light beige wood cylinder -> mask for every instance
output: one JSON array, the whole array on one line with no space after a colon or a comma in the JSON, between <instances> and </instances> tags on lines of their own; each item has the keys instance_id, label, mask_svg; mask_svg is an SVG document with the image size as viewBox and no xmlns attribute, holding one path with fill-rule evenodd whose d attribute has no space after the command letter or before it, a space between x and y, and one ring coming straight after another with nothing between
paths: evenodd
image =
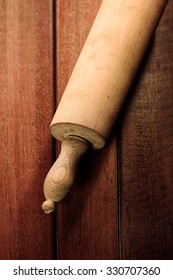
<instances>
[{"instance_id":1,"label":"light beige wood cylinder","mask_svg":"<svg viewBox=\"0 0 173 280\"><path fill-rule=\"evenodd\" d=\"M167 0L104 0L97 15L93 25L71 76L53 119L50 128L52 135L57 139L62 141L70 135L79 136L89 141L95 150L104 146L117 117L127 93L132 83L135 74L151 37L156 27Z\"/></svg>"},{"instance_id":2,"label":"light beige wood cylinder","mask_svg":"<svg viewBox=\"0 0 173 280\"><path fill-rule=\"evenodd\" d=\"M103 148L121 108L123 102L131 85L136 72L151 37L156 27L163 10L166 4L167 0L104 0L99 11L80 55L51 124L50 129L53 136L59 140L63 141L60 155L50 170L44 182L44 193L47 200L42 204L42 208L47 214L55 210L55 202L61 201L72 187L78 165L82 156L91 146L95 149Z\"/></svg>"}]
</instances>

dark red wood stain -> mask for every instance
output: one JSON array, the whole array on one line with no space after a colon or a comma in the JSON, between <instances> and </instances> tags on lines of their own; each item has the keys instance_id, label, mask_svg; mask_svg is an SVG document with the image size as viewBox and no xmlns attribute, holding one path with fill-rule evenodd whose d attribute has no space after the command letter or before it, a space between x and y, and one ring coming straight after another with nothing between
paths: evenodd
<instances>
[{"instance_id":1,"label":"dark red wood stain","mask_svg":"<svg viewBox=\"0 0 173 280\"><path fill-rule=\"evenodd\" d=\"M46 216L41 209L41 205L44 199L43 194L42 187L45 176L53 161L53 150L52 139L49 133L48 129L53 113L53 82L52 39L52 1L37 0L23 1L24 0L8 1L1 1L0 6L0 51L1 55L0 62L0 86L1 90L0 95L1 114L0 123L0 163L1 173L0 180L1 196L0 219L0 259L50 259L55 258L54 229L54 216L50 217Z\"/></svg>"},{"instance_id":2,"label":"dark red wood stain","mask_svg":"<svg viewBox=\"0 0 173 280\"><path fill-rule=\"evenodd\" d=\"M81 166L79 174L79 178L76 183L72 192L63 202L59 203L57 215L58 225L58 257L61 259L117 259L117 194L116 183L117 179L116 174L116 141L112 138L105 149L95 152L89 153L84 159ZM57 83L58 87L57 94L57 99L59 102L72 70L80 52L101 2L101 0L92 1L92 0L79 1L71 0L59 0L57 7L57 68L58 72Z\"/></svg>"},{"instance_id":3,"label":"dark red wood stain","mask_svg":"<svg viewBox=\"0 0 173 280\"><path fill-rule=\"evenodd\" d=\"M0 259L93 259L173 259L173 103L173 0L170 0L152 41L110 138L105 148L98 151L91 151L83 157L79 170L79 174L72 191L58 206L55 214L45 215L40 207L44 200L43 191L43 184L45 177L55 158L54 140L49 131L49 127L55 108L58 104L102 0L9 0L0 2L0 110L1 114L0 123L0 181L1 197L0 220ZM60 149L59 141L57 143L57 155Z\"/></svg>"},{"instance_id":4,"label":"dark red wood stain","mask_svg":"<svg viewBox=\"0 0 173 280\"><path fill-rule=\"evenodd\" d=\"M120 203L120 233L121 259L173 259L173 28L173 2L170 0L154 37L149 50L144 60L141 70L136 79L130 94L131 95L122 113L121 120L121 126L119 138L119 151Z\"/></svg>"}]
</instances>

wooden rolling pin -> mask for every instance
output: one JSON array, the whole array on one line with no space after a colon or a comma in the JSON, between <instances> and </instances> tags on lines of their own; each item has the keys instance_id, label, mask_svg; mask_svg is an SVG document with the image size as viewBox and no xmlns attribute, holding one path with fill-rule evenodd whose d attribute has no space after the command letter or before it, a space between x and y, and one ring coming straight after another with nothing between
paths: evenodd
<instances>
[{"instance_id":1,"label":"wooden rolling pin","mask_svg":"<svg viewBox=\"0 0 173 280\"><path fill-rule=\"evenodd\" d=\"M44 192L46 199L41 208L47 213L54 211L56 202L60 201L69 191L73 183L77 167L82 156L89 148L98 149L102 148L105 144L121 108L128 91L131 85L147 46L152 35L156 27L167 2L167 0L103 0L103 1L74 69L50 126L50 130L53 136L62 142L62 148L59 157L50 170L44 182Z\"/></svg>"}]
</instances>

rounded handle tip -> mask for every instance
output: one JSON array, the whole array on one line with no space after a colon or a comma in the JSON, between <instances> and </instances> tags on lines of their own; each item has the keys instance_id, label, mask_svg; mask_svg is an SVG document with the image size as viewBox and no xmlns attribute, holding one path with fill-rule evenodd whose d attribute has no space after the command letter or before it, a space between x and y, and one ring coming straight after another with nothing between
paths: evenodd
<instances>
[{"instance_id":1,"label":"rounded handle tip","mask_svg":"<svg viewBox=\"0 0 173 280\"><path fill-rule=\"evenodd\" d=\"M47 214L48 214L54 211L55 209L55 202L52 200L47 200L43 202L42 207L43 211Z\"/></svg>"}]
</instances>

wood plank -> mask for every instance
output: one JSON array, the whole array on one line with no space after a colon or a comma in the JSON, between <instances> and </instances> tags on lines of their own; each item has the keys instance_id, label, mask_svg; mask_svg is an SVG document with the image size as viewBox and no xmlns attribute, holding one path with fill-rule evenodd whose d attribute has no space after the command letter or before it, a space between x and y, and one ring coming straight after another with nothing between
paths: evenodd
<instances>
[{"instance_id":1,"label":"wood plank","mask_svg":"<svg viewBox=\"0 0 173 280\"><path fill-rule=\"evenodd\" d=\"M43 182L46 174L53 162L53 142L48 129L53 113L54 102L53 93L53 57L52 26L53 22L52 13L52 0L31 0L27 1L23 0L10 1L1 1L0 6L0 51L1 55L0 62L0 86L1 90L0 97L1 110L0 127L0 162L1 174L0 179L1 197L0 220L0 259L50 259L55 258L55 233L54 216L50 217L46 216L41 209L41 205L44 200L43 193Z\"/></svg>"},{"instance_id":2,"label":"wood plank","mask_svg":"<svg viewBox=\"0 0 173 280\"><path fill-rule=\"evenodd\" d=\"M173 259L173 240L172 236L173 228L173 76L173 16L173 1L171 0L166 9L143 63L141 70L136 79L128 100L121 115L121 125L119 135L119 162L120 200L121 204L120 213L120 234L121 238L120 242L122 259Z\"/></svg>"},{"instance_id":3,"label":"wood plank","mask_svg":"<svg viewBox=\"0 0 173 280\"><path fill-rule=\"evenodd\" d=\"M58 259L116 259L118 254L117 247L117 207L116 184L117 180L116 173L116 142L114 134L105 149L96 152L92 152L85 156L79 171L79 176L73 190L63 201L59 203L57 214L58 226ZM57 104L58 104L79 54L102 0L83 0L79 1L75 0L59 0L57 7L57 69L58 73L57 80Z\"/></svg>"}]
</instances>

